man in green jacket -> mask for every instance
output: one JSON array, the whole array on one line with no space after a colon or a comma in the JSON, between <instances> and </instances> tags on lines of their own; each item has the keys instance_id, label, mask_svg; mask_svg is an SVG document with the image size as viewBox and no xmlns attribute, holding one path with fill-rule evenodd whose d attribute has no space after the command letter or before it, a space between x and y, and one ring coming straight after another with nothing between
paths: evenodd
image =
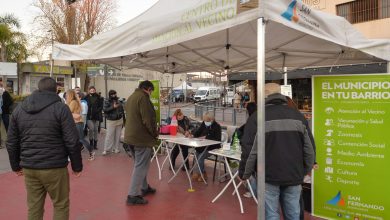
<instances>
[{"instance_id":1,"label":"man in green jacket","mask_svg":"<svg viewBox=\"0 0 390 220\"><path fill-rule=\"evenodd\" d=\"M158 133L155 110L150 100L150 94L153 92L154 88L153 84L149 81L143 81L130 97L128 99L125 106L126 114L126 122L125 127L124 142L127 146L126 147L134 159L134 166L131 179L131 183L127 199L127 205L143 205L149 203L143 197L149 194L153 194L157 191L150 187L147 182L147 175L153 150L152 148L157 144Z\"/></svg>"}]
</instances>

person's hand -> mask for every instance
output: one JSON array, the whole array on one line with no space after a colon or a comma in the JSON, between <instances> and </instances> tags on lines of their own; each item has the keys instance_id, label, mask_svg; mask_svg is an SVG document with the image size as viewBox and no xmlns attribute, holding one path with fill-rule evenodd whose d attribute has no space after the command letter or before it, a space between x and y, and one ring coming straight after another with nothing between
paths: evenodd
<instances>
[{"instance_id":1,"label":"person's hand","mask_svg":"<svg viewBox=\"0 0 390 220\"><path fill-rule=\"evenodd\" d=\"M114 108L118 108L119 106L120 105L116 102L114 102L113 106Z\"/></svg>"},{"instance_id":2,"label":"person's hand","mask_svg":"<svg viewBox=\"0 0 390 220\"><path fill-rule=\"evenodd\" d=\"M74 172L73 170L73 175L76 177L80 177L81 176L81 172Z\"/></svg>"},{"instance_id":3,"label":"person's hand","mask_svg":"<svg viewBox=\"0 0 390 220\"><path fill-rule=\"evenodd\" d=\"M319 166L317 163L313 165L313 169L316 170L320 167Z\"/></svg>"},{"instance_id":4,"label":"person's hand","mask_svg":"<svg viewBox=\"0 0 390 220\"><path fill-rule=\"evenodd\" d=\"M238 178L240 182L246 182L246 179L241 179L237 174L237 178Z\"/></svg>"},{"instance_id":5,"label":"person's hand","mask_svg":"<svg viewBox=\"0 0 390 220\"><path fill-rule=\"evenodd\" d=\"M18 170L20 171L15 171L15 174L18 176L23 176L23 170Z\"/></svg>"}]
</instances>

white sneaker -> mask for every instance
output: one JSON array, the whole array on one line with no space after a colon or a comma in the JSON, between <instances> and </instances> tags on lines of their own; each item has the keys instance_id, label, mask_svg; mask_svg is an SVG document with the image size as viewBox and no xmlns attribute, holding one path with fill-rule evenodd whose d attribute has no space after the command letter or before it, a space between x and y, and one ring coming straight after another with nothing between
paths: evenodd
<instances>
[{"instance_id":1,"label":"white sneaker","mask_svg":"<svg viewBox=\"0 0 390 220\"><path fill-rule=\"evenodd\" d=\"M91 161L95 159L95 152L92 152L89 157L88 160Z\"/></svg>"},{"instance_id":2,"label":"white sneaker","mask_svg":"<svg viewBox=\"0 0 390 220\"><path fill-rule=\"evenodd\" d=\"M115 153L120 153L120 150L119 149L115 149L114 152Z\"/></svg>"},{"instance_id":3,"label":"white sneaker","mask_svg":"<svg viewBox=\"0 0 390 220\"><path fill-rule=\"evenodd\" d=\"M103 151L102 154L103 155L107 155L107 151Z\"/></svg>"},{"instance_id":4,"label":"white sneaker","mask_svg":"<svg viewBox=\"0 0 390 220\"><path fill-rule=\"evenodd\" d=\"M251 192L249 191L243 194L243 196L247 198L251 198L252 196Z\"/></svg>"}]
</instances>

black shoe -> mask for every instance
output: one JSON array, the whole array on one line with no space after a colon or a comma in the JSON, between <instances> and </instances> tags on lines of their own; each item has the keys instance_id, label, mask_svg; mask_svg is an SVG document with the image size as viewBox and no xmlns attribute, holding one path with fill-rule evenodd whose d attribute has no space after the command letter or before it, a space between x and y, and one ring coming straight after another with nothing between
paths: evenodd
<instances>
[{"instance_id":1,"label":"black shoe","mask_svg":"<svg viewBox=\"0 0 390 220\"><path fill-rule=\"evenodd\" d=\"M129 205L144 205L148 204L148 201L146 200L141 196L128 196L127 199L126 204Z\"/></svg>"},{"instance_id":2,"label":"black shoe","mask_svg":"<svg viewBox=\"0 0 390 220\"><path fill-rule=\"evenodd\" d=\"M145 196L151 194L155 194L156 193L156 189L153 188L148 185L148 188L144 190L140 190L142 191L142 196Z\"/></svg>"}]
</instances>

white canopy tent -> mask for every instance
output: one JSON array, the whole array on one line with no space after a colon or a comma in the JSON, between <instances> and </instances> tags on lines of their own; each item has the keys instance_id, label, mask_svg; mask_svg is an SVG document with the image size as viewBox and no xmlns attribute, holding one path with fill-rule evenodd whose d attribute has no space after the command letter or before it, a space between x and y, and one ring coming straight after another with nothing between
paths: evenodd
<instances>
[{"instance_id":1,"label":"white canopy tent","mask_svg":"<svg viewBox=\"0 0 390 220\"><path fill-rule=\"evenodd\" d=\"M259 8L249 8L258 1L251 1L242 5L246 1L226 0L160 0L151 8L136 18L113 30L96 36L81 45L70 45L56 44L53 51L53 58L61 60L90 60L124 68L142 68L156 71L172 73L206 71L220 76L231 71L258 71L258 121L264 121L264 97L263 92L265 68L281 72L286 67L290 69L313 66L323 66L390 61L390 42L386 40L369 40L365 38L348 23L345 19L318 11L312 9L298 0L261 0ZM258 123L258 145L259 218L264 219L264 123Z\"/></svg>"},{"instance_id":2,"label":"white canopy tent","mask_svg":"<svg viewBox=\"0 0 390 220\"><path fill-rule=\"evenodd\" d=\"M178 86L173 88L173 90L195 90L197 89L193 87L189 85L188 85L186 81L185 81L180 85Z\"/></svg>"},{"instance_id":3,"label":"white canopy tent","mask_svg":"<svg viewBox=\"0 0 390 220\"><path fill-rule=\"evenodd\" d=\"M219 0L215 1L205 0L160 0L155 5L138 17L113 30L96 36L81 45L70 45L56 44L53 53L54 59L65 60L95 60L100 63L131 68L142 68L162 72L186 72L205 71L213 73L222 72L226 69L230 71L255 71L257 64L257 26L256 19L263 15L266 19L267 25L265 37L266 46L265 51L267 68L274 70L282 71L282 66L291 69L310 66L323 66L359 63L368 63L377 61L390 60L390 45L388 40L368 40L352 27L345 19L318 11L306 9L305 13L300 11L304 6L299 0L294 7L298 9L297 22L287 20L282 15L293 1L289 0L262 1L264 13L258 8L236 14L238 3L234 0Z\"/></svg>"}]
</instances>

